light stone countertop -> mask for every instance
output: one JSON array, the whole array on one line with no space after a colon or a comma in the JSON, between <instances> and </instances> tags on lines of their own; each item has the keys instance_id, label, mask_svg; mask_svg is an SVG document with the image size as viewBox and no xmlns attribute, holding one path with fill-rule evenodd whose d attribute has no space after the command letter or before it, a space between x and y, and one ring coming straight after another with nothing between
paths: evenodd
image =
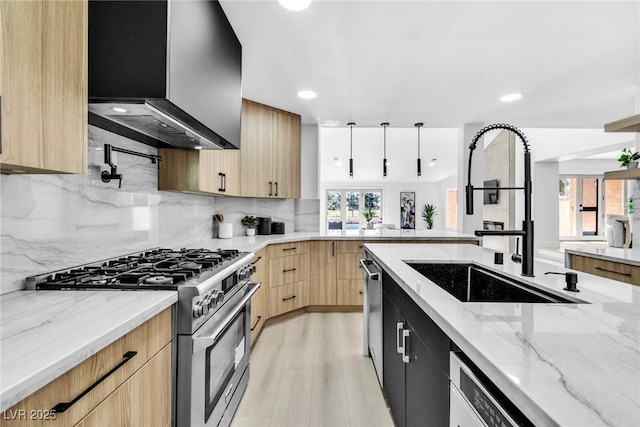
<instances>
[{"instance_id":1,"label":"light stone countertop","mask_svg":"<svg viewBox=\"0 0 640 427\"><path fill-rule=\"evenodd\" d=\"M521 266L506 259L503 266L493 266L493 251L470 245L399 245L366 243L365 248L452 340L512 401L536 426L640 426L640 287L578 272L580 294L561 290L565 285L563 276L543 275L548 271L563 272L567 270L537 261L534 280L520 276ZM403 260L414 261L473 262L496 270L519 280L532 283L591 304L475 303L462 303L406 264Z\"/></svg>"},{"instance_id":2,"label":"light stone countertop","mask_svg":"<svg viewBox=\"0 0 640 427\"><path fill-rule=\"evenodd\" d=\"M626 249L609 247L611 248L596 248L574 249L565 249L565 265L568 265L568 255L571 254L577 255L610 261L638 266L640 267L640 249Z\"/></svg>"},{"instance_id":3,"label":"light stone countertop","mask_svg":"<svg viewBox=\"0 0 640 427\"><path fill-rule=\"evenodd\" d=\"M1 296L0 301L1 318L0 323L0 412L4 411L154 316L177 302L177 292L163 291L15 291Z\"/></svg>"},{"instance_id":4,"label":"light stone countertop","mask_svg":"<svg viewBox=\"0 0 640 427\"><path fill-rule=\"evenodd\" d=\"M479 242L479 238L473 235L454 232L446 230L413 230L387 229L375 230L362 229L358 230L340 230L320 232L297 232L282 234L247 236L235 236L229 239L212 239L195 242L189 247L194 248L201 247L211 249L237 249L241 251L256 252L270 244L286 243L310 240L363 240L368 241L385 240L418 240L427 243L431 240L440 241L471 240Z\"/></svg>"}]
</instances>

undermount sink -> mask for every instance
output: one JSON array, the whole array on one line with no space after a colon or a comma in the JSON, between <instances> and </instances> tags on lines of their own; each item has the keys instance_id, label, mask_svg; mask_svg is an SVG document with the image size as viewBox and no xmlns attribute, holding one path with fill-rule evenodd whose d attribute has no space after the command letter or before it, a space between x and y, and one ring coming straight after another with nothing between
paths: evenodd
<instances>
[{"instance_id":1,"label":"undermount sink","mask_svg":"<svg viewBox=\"0 0 640 427\"><path fill-rule=\"evenodd\" d=\"M470 263L451 263L405 262L411 267L456 298L463 302L484 302L559 303L565 304L584 303L580 300L558 295L523 282L512 279Z\"/></svg>"}]
</instances>

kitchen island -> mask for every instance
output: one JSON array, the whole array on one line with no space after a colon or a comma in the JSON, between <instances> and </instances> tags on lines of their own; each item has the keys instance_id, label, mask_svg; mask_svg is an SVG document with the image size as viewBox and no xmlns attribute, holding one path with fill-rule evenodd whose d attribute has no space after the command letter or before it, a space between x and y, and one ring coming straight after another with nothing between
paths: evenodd
<instances>
[{"instance_id":1,"label":"kitchen island","mask_svg":"<svg viewBox=\"0 0 640 427\"><path fill-rule=\"evenodd\" d=\"M470 245L390 245L365 244L366 251L415 303L448 337L506 396L533 424L543 426L635 426L640 425L640 289L630 285L582 273L578 273L578 294L564 291L564 276L544 275L547 271L562 272L566 271L543 263L535 263L535 279L520 277L520 266L506 259L504 265L493 265L493 251ZM463 303L410 267L404 261L468 262L489 268L511 277L586 302L579 304L489 303Z\"/></svg>"},{"instance_id":2,"label":"kitchen island","mask_svg":"<svg viewBox=\"0 0 640 427\"><path fill-rule=\"evenodd\" d=\"M565 267L571 268L615 280L640 286L640 249L616 248L592 248L588 249L565 249Z\"/></svg>"}]
</instances>

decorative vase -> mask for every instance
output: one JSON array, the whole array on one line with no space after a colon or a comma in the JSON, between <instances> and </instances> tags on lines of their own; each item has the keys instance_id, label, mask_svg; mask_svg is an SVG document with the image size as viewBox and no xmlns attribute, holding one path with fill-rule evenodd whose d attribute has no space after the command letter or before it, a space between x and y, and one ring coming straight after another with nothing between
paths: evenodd
<instances>
[{"instance_id":1,"label":"decorative vase","mask_svg":"<svg viewBox=\"0 0 640 427\"><path fill-rule=\"evenodd\" d=\"M256 232L256 229L254 228L247 228L246 231L247 236L254 236Z\"/></svg>"},{"instance_id":2,"label":"decorative vase","mask_svg":"<svg viewBox=\"0 0 640 427\"><path fill-rule=\"evenodd\" d=\"M369 221L368 223L367 221L367 229L372 229L373 227L373 223Z\"/></svg>"},{"instance_id":3,"label":"decorative vase","mask_svg":"<svg viewBox=\"0 0 640 427\"><path fill-rule=\"evenodd\" d=\"M639 163L638 161L632 161L627 164L627 169L630 169L637 168Z\"/></svg>"}]
</instances>

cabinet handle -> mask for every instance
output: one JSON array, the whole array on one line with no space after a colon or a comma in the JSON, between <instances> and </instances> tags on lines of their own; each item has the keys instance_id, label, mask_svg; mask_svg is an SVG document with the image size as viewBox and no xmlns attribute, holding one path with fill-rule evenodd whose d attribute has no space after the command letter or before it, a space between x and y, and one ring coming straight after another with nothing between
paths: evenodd
<instances>
[{"instance_id":1,"label":"cabinet handle","mask_svg":"<svg viewBox=\"0 0 640 427\"><path fill-rule=\"evenodd\" d=\"M218 191L223 192L225 191L224 186L223 179L224 181L224 174L220 172L218 174L220 178L220 183Z\"/></svg>"},{"instance_id":2,"label":"cabinet handle","mask_svg":"<svg viewBox=\"0 0 640 427\"><path fill-rule=\"evenodd\" d=\"M256 322L250 329L250 331L254 331L254 330L257 326L261 320L262 318L262 316L258 316Z\"/></svg>"},{"instance_id":3,"label":"cabinet handle","mask_svg":"<svg viewBox=\"0 0 640 427\"><path fill-rule=\"evenodd\" d=\"M270 188L269 193L269 197L272 197L273 193L273 184L271 180L269 183Z\"/></svg>"},{"instance_id":4,"label":"cabinet handle","mask_svg":"<svg viewBox=\"0 0 640 427\"><path fill-rule=\"evenodd\" d=\"M258 263L261 259L263 257L259 256L250 264L254 265Z\"/></svg>"},{"instance_id":5,"label":"cabinet handle","mask_svg":"<svg viewBox=\"0 0 640 427\"><path fill-rule=\"evenodd\" d=\"M284 251L288 251L295 250L298 248L296 247L293 247L289 248L285 248L281 249Z\"/></svg>"},{"instance_id":6,"label":"cabinet handle","mask_svg":"<svg viewBox=\"0 0 640 427\"><path fill-rule=\"evenodd\" d=\"M226 192L226 173L223 173L223 191Z\"/></svg>"},{"instance_id":7,"label":"cabinet handle","mask_svg":"<svg viewBox=\"0 0 640 427\"><path fill-rule=\"evenodd\" d=\"M619 275L631 277L631 274L629 273L625 273L612 270L600 267L595 267L596 270L602 271L604 272L617 274Z\"/></svg>"},{"instance_id":8,"label":"cabinet handle","mask_svg":"<svg viewBox=\"0 0 640 427\"><path fill-rule=\"evenodd\" d=\"M362 295L363 293L363 291L359 291L359 294Z\"/></svg>"},{"instance_id":9,"label":"cabinet handle","mask_svg":"<svg viewBox=\"0 0 640 427\"><path fill-rule=\"evenodd\" d=\"M335 256L335 248L336 242L334 242L336 241L332 242L332 256Z\"/></svg>"},{"instance_id":10,"label":"cabinet handle","mask_svg":"<svg viewBox=\"0 0 640 427\"><path fill-rule=\"evenodd\" d=\"M278 182L275 182L275 197L278 197Z\"/></svg>"},{"instance_id":11,"label":"cabinet handle","mask_svg":"<svg viewBox=\"0 0 640 427\"><path fill-rule=\"evenodd\" d=\"M296 270L296 268L292 268L290 269L286 269L282 271L283 273L290 272L295 272Z\"/></svg>"},{"instance_id":12,"label":"cabinet handle","mask_svg":"<svg viewBox=\"0 0 640 427\"><path fill-rule=\"evenodd\" d=\"M400 344L400 331L403 330L404 326L403 322L398 322L397 324L396 339L397 349L397 353L401 354L403 353L403 349L401 345Z\"/></svg>"},{"instance_id":13,"label":"cabinet handle","mask_svg":"<svg viewBox=\"0 0 640 427\"><path fill-rule=\"evenodd\" d=\"M404 363L409 363L409 356L406 355L406 340L409 336L410 331L408 330L403 330L402 337L402 359Z\"/></svg>"},{"instance_id":14,"label":"cabinet handle","mask_svg":"<svg viewBox=\"0 0 640 427\"><path fill-rule=\"evenodd\" d=\"M296 295L293 295L293 296L285 298L282 299L282 301L292 300L292 299L296 298Z\"/></svg>"},{"instance_id":15,"label":"cabinet handle","mask_svg":"<svg viewBox=\"0 0 640 427\"><path fill-rule=\"evenodd\" d=\"M113 368L105 374L94 383L69 402L62 402L55 405L51 410L52 412L59 413L63 413L83 397L90 392L101 383L121 367L133 358L138 353L135 351L127 351L123 356L123 360L121 361Z\"/></svg>"}]
</instances>

